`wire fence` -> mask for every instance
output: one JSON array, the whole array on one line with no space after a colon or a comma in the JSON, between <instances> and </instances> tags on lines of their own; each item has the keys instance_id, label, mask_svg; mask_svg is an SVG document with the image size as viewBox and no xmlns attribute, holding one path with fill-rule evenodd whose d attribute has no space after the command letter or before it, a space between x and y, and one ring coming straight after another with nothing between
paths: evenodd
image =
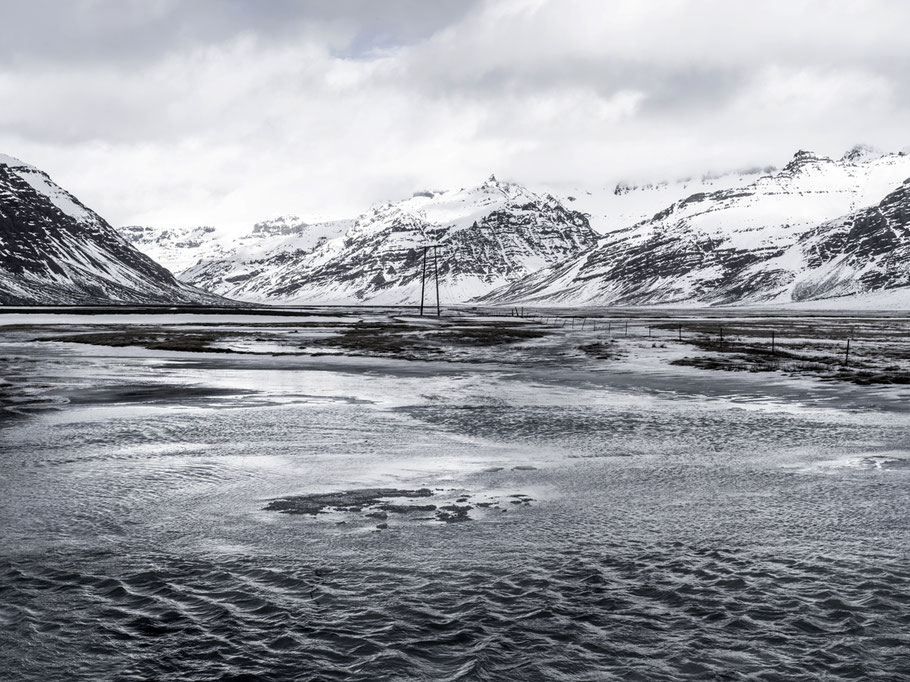
<instances>
[{"instance_id":1,"label":"wire fence","mask_svg":"<svg viewBox=\"0 0 910 682\"><path fill-rule=\"evenodd\" d=\"M605 341L624 339L649 340L655 344L673 342L697 346L703 350L721 352L744 352L763 354L772 358L834 363L847 367L862 353L862 343L873 339L854 336L854 326L836 322L821 326L809 323L801 327L786 319L777 324L769 322L741 324L703 319L673 320L625 315L612 317L580 315L527 309L518 305L509 309L453 307L445 309L447 314L462 317L484 317L511 318L569 332L585 333L585 337ZM887 342L889 334L886 329L877 329L872 333Z\"/></svg>"}]
</instances>

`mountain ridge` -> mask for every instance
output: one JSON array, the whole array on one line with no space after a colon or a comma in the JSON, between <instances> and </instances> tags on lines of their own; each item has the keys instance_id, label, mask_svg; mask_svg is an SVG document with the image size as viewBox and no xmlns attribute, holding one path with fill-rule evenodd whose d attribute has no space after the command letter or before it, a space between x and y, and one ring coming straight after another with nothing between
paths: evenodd
<instances>
[{"instance_id":1,"label":"mountain ridge","mask_svg":"<svg viewBox=\"0 0 910 682\"><path fill-rule=\"evenodd\" d=\"M781 275L768 269L776 258L779 266L786 254L794 261L793 249L802 237L821 225L877 204L910 174L910 157L904 154L876 154L861 150L836 161L801 149L776 175L764 176L744 187L708 193L697 193L674 202L645 221L607 235L593 248L573 260L537 273L476 300L485 303L538 303L581 305L727 304L779 300L783 294L770 289Z\"/></svg>"},{"instance_id":2,"label":"mountain ridge","mask_svg":"<svg viewBox=\"0 0 910 682\"><path fill-rule=\"evenodd\" d=\"M613 190L612 216L596 232L581 199L497 179L494 175L475 187L415 192L404 200L379 204L352 220L309 224L292 215L261 222L240 238L222 239L212 227L173 232L149 230L146 237L126 234L135 243L177 263L180 279L219 293L253 302L414 304L419 300L422 244L441 243L440 275L445 302L653 305L722 305L806 300L806 295L836 295L819 286L787 284L820 269L798 251L806 235L884 200L910 173L910 158L905 152L887 153L859 144L835 158L800 149L778 170L766 167L638 187L616 185ZM655 202L679 189L686 192L661 206ZM632 214L644 217L618 227L619 221ZM836 291L868 291L841 283ZM174 253L169 255L160 241L168 241ZM850 272L859 272L854 254ZM143 234L146 228L122 228Z\"/></svg>"},{"instance_id":3,"label":"mountain ridge","mask_svg":"<svg viewBox=\"0 0 910 682\"><path fill-rule=\"evenodd\" d=\"M572 255L595 243L597 236L582 213L568 208L552 195L536 193L519 184L501 181L492 175L478 186L454 190L416 192L405 200L376 205L353 220L311 224L299 222L280 237L256 225L248 234L222 243L222 250L198 261L179 272L185 282L247 301L291 303L344 303L411 304L419 301L423 244L441 244L439 272L443 294L451 302L460 302ZM138 228L123 228L128 236L138 240Z\"/></svg>"},{"instance_id":4,"label":"mountain ridge","mask_svg":"<svg viewBox=\"0 0 910 682\"><path fill-rule=\"evenodd\" d=\"M171 273L132 246L102 218L71 194L54 183L48 174L11 156L0 154L0 304L11 305L51 304L170 303L226 303L222 299L179 282Z\"/></svg>"}]
</instances>

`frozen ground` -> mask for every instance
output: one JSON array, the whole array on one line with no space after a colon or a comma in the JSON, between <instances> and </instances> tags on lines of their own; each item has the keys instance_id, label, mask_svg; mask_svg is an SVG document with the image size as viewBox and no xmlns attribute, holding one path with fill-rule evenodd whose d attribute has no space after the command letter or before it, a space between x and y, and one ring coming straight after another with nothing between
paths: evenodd
<instances>
[{"instance_id":1,"label":"frozen ground","mask_svg":"<svg viewBox=\"0 0 910 682\"><path fill-rule=\"evenodd\" d=\"M537 320L460 314L438 322L384 312L340 310L303 315L120 319L115 315L48 319L23 315L0 326L0 668L11 679L516 679L755 679L906 679L910 663L910 410L910 386L880 379L903 372L902 317L723 315L725 345L718 344L718 314L691 311L570 321L557 311L536 311ZM848 335L863 369L825 360ZM814 354L812 361L761 354L770 329L790 354ZM856 382L864 370L880 381Z\"/></svg>"}]
</instances>

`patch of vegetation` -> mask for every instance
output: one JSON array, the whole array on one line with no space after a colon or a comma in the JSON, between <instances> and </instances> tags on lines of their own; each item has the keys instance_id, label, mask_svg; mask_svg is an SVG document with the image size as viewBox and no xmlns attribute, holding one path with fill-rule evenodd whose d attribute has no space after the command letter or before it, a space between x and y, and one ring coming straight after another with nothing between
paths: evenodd
<instances>
[{"instance_id":1,"label":"patch of vegetation","mask_svg":"<svg viewBox=\"0 0 910 682\"><path fill-rule=\"evenodd\" d=\"M453 347L490 347L510 344L546 336L544 331L506 323L492 323L487 325L453 326L444 327L401 324L363 323L344 329L339 335L314 341L311 346L339 348L358 354L391 356L406 359L434 359L443 355ZM461 361L470 361L462 356Z\"/></svg>"},{"instance_id":2,"label":"patch of vegetation","mask_svg":"<svg viewBox=\"0 0 910 682\"><path fill-rule=\"evenodd\" d=\"M578 346L578 349L582 351L587 355L599 359L615 359L620 356L615 343L593 342L595 343L586 344Z\"/></svg>"},{"instance_id":3,"label":"patch of vegetation","mask_svg":"<svg viewBox=\"0 0 910 682\"><path fill-rule=\"evenodd\" d=\"M505 345L544 337L546 332L524 326L517 326L506 323L492 323L484 326L475 326L453 327L434 335L434 339L458 345L483 346Z\"/></svg>"},{"instance_id":4,"label":"patch of vegetation","mask_svg":"<svg viewBox=\"0 0 910 682\"><path fill-rule=\"evenodd\" d=\"M389 324L371 323L369 324L358 324L346 329L340 335L312 341L311 346L339 348L357 353L413 357L415 351L436 353L440 351L429 346L421 333L422 329L402 324Z\"/></svg>"},{"instance_id":5,"label":"patch of vegetation","mask_svg":"<svg viewBox=\"0 0 910 682\"><path fill-rule=\"evenodd\" d=\"M700 339L691 339L687 341L702 350L713 352L717 355L690 357L674 360L670 364L680 366L688 366L709 370L759 372L781 371L794 376L813 376L826 380L848 381L859 385L910 384L910 372L897 365L883 365L878 361L885 358L855 352L851 354L848 366L844 365L846 358L839 353L832 353L831 344L805 342L791 343L784 349L777 346L773 353L769 345L752 345L728 341Z\"/></svg>"},{"instance_id":6,"label":"patch of vegetation","mask_svg":"<svg viewBox=\"0 0 910 682\"><path fill-rule=\"evenodd\" d=\"M473 508L469 505L463 505L453 504L441 507L436 513L437 520L449 523L454 523L467 521L471 520L468 512Z\"/></svg>"},{"instance_id":7,"label":"patch of vegetation","mask_svg":"<svg viewBox=\"0 0 910 682\"><path fill-rule=\"evenodd\" d=\"M433 492L425 488L415 490L384 488L370 488L329 493L322 493L289 497L271 501L264 510L290 514L306 514L315 516L330 509L340 511L358 512L366 508L378 506L384 498L423 498L432 496ZM413 509L404 505L386 505L382 510L397 513L403 513L413 510L428 510L431 505L418 505L418 509Z\"/></svg>"},{"instance_id":8,"label":"patch of vegetation","mask_svg":"<svg viewBox=\"0 0 910 682\"><path fill-rule=\"evenodd\" d=\"M855 372L845 369L838 372L836 378L853 382L859 385L903 385L910 384L910 372L904 371L875 372L867 371L859 371Z\"/></svg>"},{"instance_id":9,"label":"patch of vegetation","mask_svg":"<svg viewBox=\"0 0 910 682\"><path fill-rule=\"evenodd\" d=\"M681 366L688 366L710 370L762 372L768 372L778 370L778 365L768 362L753 362L746 356L739 355L731 357L717 357L705 356L689 358L688 357L671 361L670 365Z\"/></svg>"},{"instance_id":10,"label":"patch of vegetation","mask_svg":"<svg viewBox=\"0 0 910 682\"><path fill-rule=\"evenodd\" d=\"M471 511L477 509L506 512L506 505L516 505L511 508L531 506L534 499L525 494L518 493L509 495L506 499L499 497L473 503L471 494L462 492L453 502L438 498L434 492L426 488L415 489L368 488L336 492L308 494L270 500L263 510L295 515L305 515L313 517L330 512L339 512L355 515L337 523L346 524L348 520L372 523L375 519L383 522L375 526L381 530L388 527L386 521L397 516L397 520L416 521L432 521L448 523L458 523L472 520ZM397 502L391 502L389 498L398 498ZM409 498L401 503L400 498ZM449 490L449 498L454 490ZM523 467L530 470L535 467Z\"/></svg>"},{"instance_id":11,"label":"patch of vegetation","mask_svg":"<svg viewBox=\"0 0 910 682\"><path fill-rule=\"evenodd\" d=\"M35 340L77 343L113 347L125 347L134 346L154 350L231 353L236 352L228 349L213 348L208 345L223 338L221 334L210 332L176 332L168 330L151 331L145 330L99 332L43 337Z\"/></svg>"}]
</instances>

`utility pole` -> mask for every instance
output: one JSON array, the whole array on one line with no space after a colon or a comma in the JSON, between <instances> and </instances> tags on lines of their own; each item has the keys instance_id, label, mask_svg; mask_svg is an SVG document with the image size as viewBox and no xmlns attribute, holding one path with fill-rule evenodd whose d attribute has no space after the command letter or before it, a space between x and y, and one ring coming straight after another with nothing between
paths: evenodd
<instances>
[{"instance_id":1,"label":"utility pole","mask_svg":"<svg viewBox=\"0 0 910 682\"><path fill-rule=\"evenodd\" d=\"M424 305L425 284L427 257L427 251L428 247L424 245L423 252L422 277L421 280L421 295L420 310L419 315L423 317Z\"/></svg>"},{"instance_id":2,"label":"utility pole","mask_svg":"<svg viewBox=\"0 0 910 682\"><path fill-rule=\"evenodd\" d=\"M434 250L434 272L435 276L437 312L437 317L441 316L440 308L439 285L438 258L438 246L434 244L433 246Z\"/></svg>"}]
</instances>

